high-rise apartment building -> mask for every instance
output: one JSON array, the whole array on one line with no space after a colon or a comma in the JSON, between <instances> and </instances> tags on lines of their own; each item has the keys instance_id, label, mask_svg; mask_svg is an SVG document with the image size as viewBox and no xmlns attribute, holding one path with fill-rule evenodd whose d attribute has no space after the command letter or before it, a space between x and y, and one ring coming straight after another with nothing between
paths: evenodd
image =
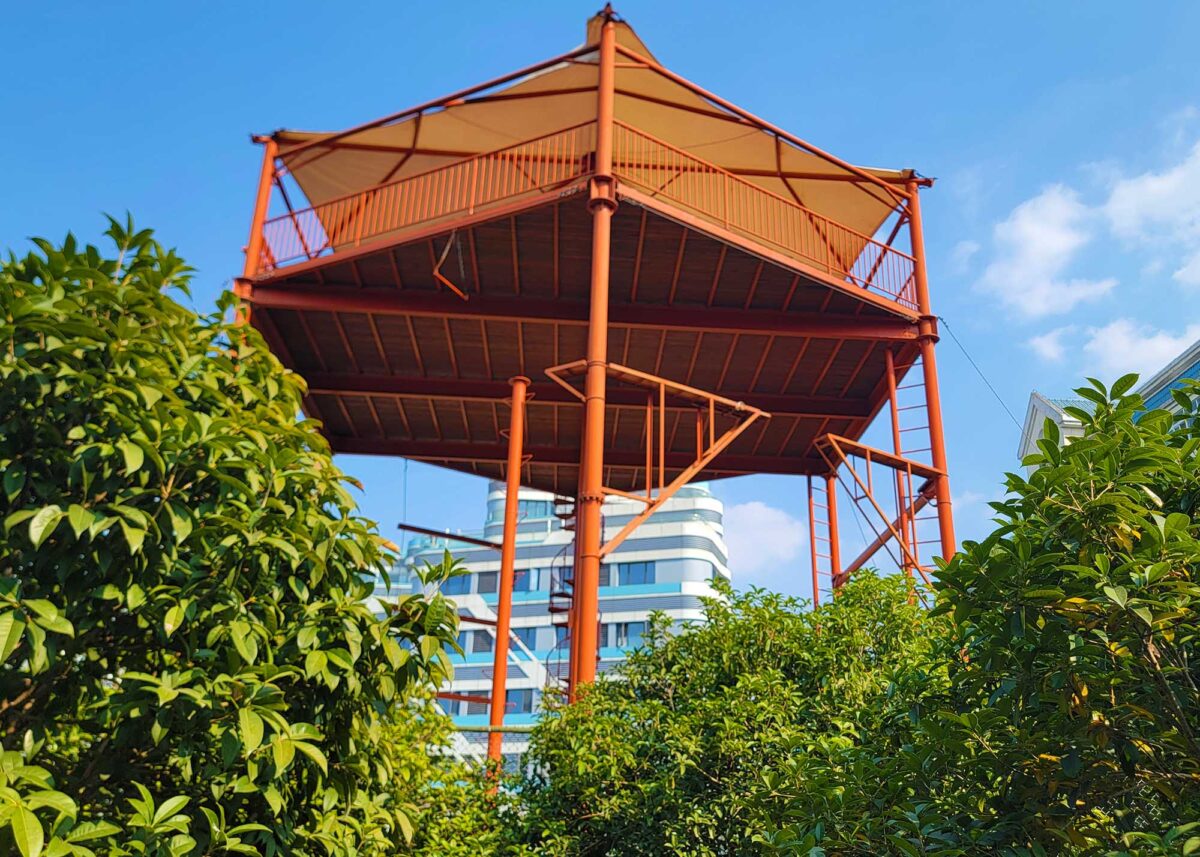
<instances>
[{"instance_id":1,"label":"high-rise apartment building","mask_svg":"<svg viewBox=\"0 0 1200 857\"><path fill-rule=\"evenodd\" d=\"M675 625L704 618L701 598L713 594L712 579L730 577L722 524L722 505L703 484L684 487L605 559L600 578L599 673L612 669L640 644L653 612L662 611ZM523 489L520 494L505 725L532 725L546 692L556 692L565 682L569 649L566 610L572 572L573 543L568 506L558 506L552 493ZM422 536L409 540L397 577L402 592L416 583L409 570L426 562L439 563L447 548L469 572L443 583L442 592L455 600L460 613L486 620L494 620L500 567L499 551L456 539L455 535L495 542L501 541L505 485L491 481L487 495L486 520L481 530L438 537ZM464 653L455 657L455 678L446 690L465 696L485 697L490 694L495 636L491 626L463 621L459 641ZM488 723L487 703L448 699L442 703L461 728L482 727ZM644 507L638 502L613 498L604 503L604 538L610 538ZM528 742L524 734L510 734L504 741L504 754L510 758L523 751ZM464 731L472 746L480 747L485 735Z\"/></svg>"}]
</instances>

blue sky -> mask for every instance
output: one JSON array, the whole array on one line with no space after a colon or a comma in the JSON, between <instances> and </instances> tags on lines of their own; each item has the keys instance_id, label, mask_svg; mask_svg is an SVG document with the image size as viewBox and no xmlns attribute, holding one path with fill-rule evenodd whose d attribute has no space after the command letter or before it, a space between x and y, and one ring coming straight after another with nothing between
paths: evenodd
<instances>
[{"instance_id":1,"label":"blue sky","mask_svg":"<svg viewBox=\"0 0 1200 857\"><path fill-rule=\"evenodd\" d=\"M827 4L631 2L617 7L659 58L675 70L848 160L869 165L912 167L939 180L923 197L934 304L1020 419L1030 390L1065 392L1089 374L1111 379L1126 371L1151 371L1200 336L1200 72L1194 49L1200 5L1181 0L1140 7L1121 2L938 2ZM284 126L333 129L357 123L529 64L578 44L595 2L408 4L395 3L183 4L21 3L5 12L5 79L0 98L5 127L0 142L0 246L24 249L27 236L99 235L103 212L131 212L198 267L195 306L205 310L239 269L260 158L247 135ZM938 348L960 537L978 537L988 526L987 500L998 496L1004 471L1014 468L1018 431L949 338ZM803 485L796 479L753 477L716 484L727 506L734 577L788 591L802 591L805 573ZM410 517L431 526L470 528L481 523L485 484L413 464L408 479ZM361 507L388 533L400 519L403 469L399 461L344 457L341 465L365 483Z\"/></svg>"}]
</instances>

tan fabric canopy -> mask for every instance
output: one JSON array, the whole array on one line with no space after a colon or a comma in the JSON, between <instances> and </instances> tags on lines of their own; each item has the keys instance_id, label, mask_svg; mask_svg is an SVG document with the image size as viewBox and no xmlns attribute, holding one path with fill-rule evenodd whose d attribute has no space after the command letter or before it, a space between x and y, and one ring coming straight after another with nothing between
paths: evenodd
<instances>
[{"instance_id":1,"label":"tan fabric canopy","mask_svg":"<svg viewBox=\"0 0 1200 857\"><path fill-rule=\"evenodd\" d=\"M531 75L508 86L427 110L399 121L346 134L280 131L275 136L284 163L313 206L374 187L594 120L596 115L597 53L593 51ZM637 67L619 55L616 76L615 118L681 150L869 236L874 234L896 207L896 199L883 188L818 155L795 146L708 101L703 96L651 69ZM652 56L628 24L618 23L616 42L644 56ZM910 172L871 169L866 171L886 181L903 181ZM602 21L600 16L589 21L586 45L597 45Z\"/></svg>"}]
</instances>

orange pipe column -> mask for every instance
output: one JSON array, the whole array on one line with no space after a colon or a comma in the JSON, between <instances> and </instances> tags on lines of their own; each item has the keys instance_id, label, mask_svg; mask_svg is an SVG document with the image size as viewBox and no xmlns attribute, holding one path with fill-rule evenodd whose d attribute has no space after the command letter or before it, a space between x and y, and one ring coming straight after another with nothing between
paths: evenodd
<instances>
[{"instance_id":1,"label":"orange pipe column","mask_svg":"<svg viewBox=\"0 0 1200 857\"><path fill-rule=\"evenodd\" d=\"M922 219L919 200L919 186L916 179L910 179L907 188L910 198L910 232L914 263L914 278L920 315L918 339L923 367L932 464L943 473L935 480L935 494L943 559L949 559L956 551L956 547L942 414L934 345L938 342L937 319L932 313L925 260Z\"/></svg>"},{"instance_id":2,"label":"orange pipe column","mask_svg":"<svg viewBox=\"0 0 1200 857\"><path fill-rule=\"evenodd\" d=\"M901 564L903 573L911 584L915 572L908 558L911 547L909 543L909 530L907 510L909 504L903 474L897 470L895 477L896 493L898 505L897 518L897 528L901 544ZM903 456L899 412L897 385L893 351L889 348L885 353L887 382L894 451L897 456Z\"/></svg>"},{"instance_id":3,"label":"orange pipe column","mask_svg":"<svg viewBox=\"0 0 1200 857\"><path fill-rule=\"evenodd\" d=\"M501 731L506 703L506 688L518 513L521 468L523 464L523 447L526 393L530 381L527 377L519 376L509 380L512 387L510 426L509 430L500 578L498 584L498 599L489 723L491 731L488 736L488 760L500 760L503 735Z\"/></svg>"},{"instance_id":4,"label":"orange pipe column","mask_svg":"<svg viewBox=\"0 0 1200 857\"><path fill-rule=\"evenodd\" d=\"M576 614L570 691L572 699L579 685L594 681L597 668L599 604L598 589L602 528L604 428L606 391L611 218L617 206L612 168L615 73L615 26L610 9L605 9L607 17L600 36L595 174L590 182L589 207L593 217L590 306L584 391L585 404L576 537L578 562L574 573Z\"/></svg>"},{"instance_id":5,"label":"orange pipe column","mask_svg":"<svg viewBox=\"0 0 1200 857\"><path fill-rule=\"evenodd\" d=\"M243 302L238 311L237 317L241 323L249 322L249 307L245 302L249 300L251 293L251 280L257 273L264 239L263 230L269 206L272 181L274 177L274 162L278 152L278 146L274 139L267 138L264 143L262 166L249 237L245 251L245 258L242 276L235 280L234 292Z\"/></svg>"},{"instance_id":6,"label":"orange pipe column","mask_svg":"<svg viewBox=\"0 0 1200 857\"><path fill-rule=\"evenodd\" d=\"M827 516L828 520L828 534L830 546L830 564L831 588L835 593L839 585L838 581L841 573L840 548L837 503L837 478L835 472L826 475Z\"/></svg>"},{"instance_id":7,"label":"orange pipe column","mask_svg":"<svg viewBox=\"0 0 1200 857\"><path fill-rule=\"evenodd\" d=\"M819 604L819 584L817 538L815 530L816 521L812 480L812 475L806 476L807 482L808 516L809 521L811 570L813 605L815 609Z\"/></svg>"}]
</instances>

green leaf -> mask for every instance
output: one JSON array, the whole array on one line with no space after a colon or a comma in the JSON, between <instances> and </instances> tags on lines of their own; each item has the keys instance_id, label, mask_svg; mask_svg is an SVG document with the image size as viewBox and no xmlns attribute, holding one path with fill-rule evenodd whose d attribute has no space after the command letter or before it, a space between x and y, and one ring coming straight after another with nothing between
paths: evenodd
<instances>
[{"instance_id":1,"label":"green leaf","mask_svg":"<svg viewBox=\"0 0 1200 857\"><path fill-rule=\"evenodd\" d=\"M164 618L163 625L165 633L169 637L181 626L185 618L186 602L182 602L175 605L168 610Z\"/></svg>"},{"instance_id":2,"label":"green leaf","mask_svg":"<svg viewBox=\"0 0 1200 857\"><path fill-rule=\"evenodd\" d=\"M44 833L40 823L34 814L24 806L18 806L11 817L10 822L13 837L23 857L40 857L44 844Z\"/></svg>"},{"instance_id":3,"label":"green leaf","mask_svg":"<svg viewBox=\"0 0 1200 857\"><path fill-rule=\"evenodd\" d=\"M131 474L137 471L142 466L144 459L144 452L140 446L129 440L120 440L116 444L123 454L126 470L126 474Z\"/></svg>"},{"instance_id":4,"label":"green leaf","mask_svg":"<svg viewBox=\"0 0 1200 857\"><path fill-rule=\"evenodd\" d=\"M121 832L120 828L110 822L80 822L66 836L67 841L73 843L88 841L114 835Z\"/></svg>"},{"instance_id":5,"label":"green leaf","mask_svg":"<svg viewBox=\"0 0 1200 857\"><path fill-rule=\"evenodd\" d=\"M1123 587L1104 586L1103 590L1107 597L1121 608L1125 608L1128 598L1127 590Z\"/></svg>"},{"instance_id":6,"label":"green leaf","mask_svg":"<svg viewBox=\"0 0 1200 857\"><path fill-rule=\"evenodd\" d=\"M258 714L249 708L241 708L239 712L239 719L240 735L245 754L248 755L260 746L264 733L264 722Z\"/></svg>"},{"instance_id":7,"label":"green leaf","mask_svg":"<svg viewBox=\"0 0 1200 857\"><path fill-rule=\"evenodd\" d=\"M62 510L56 505L50 505L38 510L31 520L29 527L29 536L35 547L40 547L45 540L53 531L63 516Z\"/></svg>"},{"instance_id":8,"label":"green leaf","mask_svg":"<svg viewBox=\"0 0 1200 857\"><path fill-rule=\"evenodd\" d=\"M272 753L277 775L283 772L291 763L294 758L295 752L295 745L292 740L278 735L271 743Z\"/></svg>"},{"instance_id":9,"label":"green leaf","mask_svg":"<svg viewBox=\"0 0 1200 857\"><path fill-rule=\"evenodd\" d=\"M4 663L20 644L25 627L25 622L17 616L16 611L10 611L0 614L0 663Z\"/></svg>"},{"instance_id":10,"label":"green leaf","mask_svg":"<svg viewBox=\"0 0 1200 857\"><path fill-rule=\"evenodd\" d=\"M77 504L71 504L68 510L68 519L76 538L79 538L94 523L96 516L93 512Z\"/></svg>"},{"instance_id":11,"label":"green leaf","mask_svg":"<svg viewBox=\"0 0 1200 857\"><path fill-rule=\"evenodd\" d=\"M1154 621L1152 612L1147 607L1137 607L1132 609L1132 612L1144 621L1146 625L1152 627Z\"/></svg>"},{"instance_id":12,"label":"green leaf","mask_svg":"<svg viewBox=\"0 0 1200 857\"><path fill-rule=\"evenodd\" d=\"M3 486L5 494L10 503L14 500L21 491L26 481L26 471L24 466L19 462L12 462L5 470L3 480Z\"/></svg>"},{"instance_id":13,"label":"green leaf","mask_svg":"<svg viewBox=\"0 0 1200 857\"><path fill-rule=\"evenodd\" d=\"M235 649L248 664L252 664L256 661L258 653L258 641L249 624L243 621L236 621L231 624L230 635Z\"/></svg>"},{"instance_id":14,"label":"green leaf","mask_svg":"<svg viewBox=\"0 0 1200 857\"><path fill-rule=\"evenodd\" d=\"M132 554L136 554L140 552L146 536L145 530L130 524L122 517L119 522L127 543Z\"/></svg>"},{"instance_id":15,"label":"green leaf","mask_svg":"<svg viewBox=\"0 0 1200 857\"><path fill-rule=\"evenodd\" d=\"M190 799L186 796L174 796L166 800L162 803L154 814L153 821L155 825L161 824L179 813L188 803Z\"/></svg>"},{"instance_id":16,"label":"green leaf","mask_svg":"<svg viewBox=\"0 0 1200 857\"><path fill-rule=\"evenodd\" d=\"M313 744L303 741L293 741L295 748L311 759L316 763L323 773L328 773L328 763L326 758L322 751Z\"/></svg>"},{"instance_id":17,"label":"green leaf","mask_svg":"<svg viewBox=\"0 0 1200 857\"><path fill-rule=\"evenodd\" d=\"M52 808L61 814L72 818L76 817L78 810L74 801L67 795L57 791L49 790L42 790L33 793L27 797L26 804L31 809L46 807Z\"/></svg>"},{"instance_id":18,"label":"green leaf","mask_svg":"<svg viewBox=\"0 0 1200 857\"><path fill-rule=\"evenodd\" d=\"M305 671L306 677L311 678L320 673L325 669L328 660L325 652L318 650L314 650L307 654L305 660Z\"/></svg>"}]
</instances>

